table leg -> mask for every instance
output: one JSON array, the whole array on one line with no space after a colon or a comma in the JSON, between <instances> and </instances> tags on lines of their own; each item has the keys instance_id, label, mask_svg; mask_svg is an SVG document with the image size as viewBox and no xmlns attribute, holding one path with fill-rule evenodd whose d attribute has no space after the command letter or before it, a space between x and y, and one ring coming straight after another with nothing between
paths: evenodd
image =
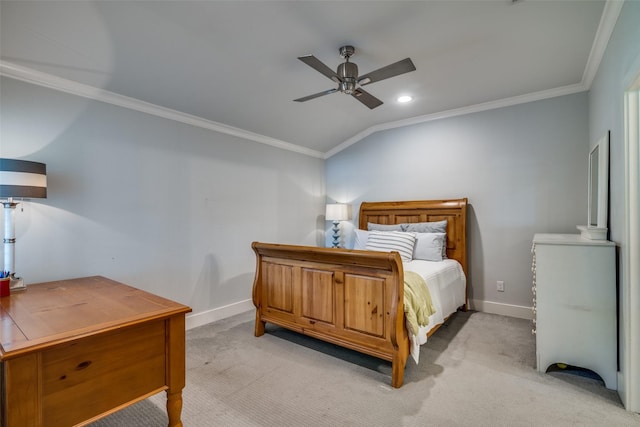
<instances>
[{"instance_id":1,"label":"table leg","mask_svg":"<svg viewBox=\"0 0 640 427\"><path fill-rule=\"evenodd\" d=\"M185 385L186 351L185 332L185 318L183 314L167 319L168 340L167 351L167 368L168 376L167 403L166 405L169 422L168 427L182 427L181 417L182 405L183 401L182 396L182 391Z\"/></svg>"},{"instance_id":2,"label":"table leg","mask_svg":"<svg viewBox=\"0 0 640 427\"><path fill-rule=\"evenodd\" d=\"M3 370L2 399L0 413L0 421L3 426L43 426L42 413L42 361L40 353L30 354L5 361L0 366Z\"/></svg>"},{"instance_id":3,"label":"table leg","mask_svg":"<svg viewBox=\"0 0 640 427\"><path fill-rule=\"evenodd\" d=\"M166 405L169 423L168 426L171 427L183 427L183 423L181 421L182 399L182 392L180 391L172 393L170 390L167 390L167 403Z\"/></svg>"}]
</instances>

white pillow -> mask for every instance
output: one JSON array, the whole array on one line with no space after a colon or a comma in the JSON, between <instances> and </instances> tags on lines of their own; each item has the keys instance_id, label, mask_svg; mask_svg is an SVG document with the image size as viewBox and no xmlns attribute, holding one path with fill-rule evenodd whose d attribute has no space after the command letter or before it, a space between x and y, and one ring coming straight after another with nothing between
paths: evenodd
<instances>
[{"instance_id":1,"label":"white pillow","mask_svg":"<svg viewBox=\"0 0 640 427\"><path fill-rule=\"evenodd\" d=\"M443 254L443 248L446 243L446 233L416 233L416 241L413 254L413 259L432 261L442 261L443 259L442 252Z\"/></svg>"},{"instance_id":2,"label":"white pillow","mask_svg":"<svg viewBox=\"0 0 640 427\"><path fill-rule=\"evenodd\" d=\"M365 250L366 248L367 241L369 236L369 231L364 230L360 229L355 229L355 234L354 245L353 249Z\"/></svg>"},{"instance_id":3,"label":"white pillow","mask_svg":"<svg viewBox=\"0 0 640 427\"><path fill-rule=\"evenodd\" d=\"M403 261L411 261L415 244L415 236L413 233L409 233L394 231L369 231L369 235L366 246L366 250L381 251L385 252L394 251L399 252Z\"/></svg>"}]
</instances>

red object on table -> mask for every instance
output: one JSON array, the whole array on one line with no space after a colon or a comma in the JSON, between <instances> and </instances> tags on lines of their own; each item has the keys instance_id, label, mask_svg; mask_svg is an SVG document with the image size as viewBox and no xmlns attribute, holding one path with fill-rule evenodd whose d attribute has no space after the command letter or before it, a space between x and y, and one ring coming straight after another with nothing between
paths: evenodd
<instances>
[{"instance_id":1,"label":"red object on table","mask_svg":"<svg viewBox=\"0 0 640 427\"><path fill-rule=\"evenodd\" d=\"M5 297L10 295L10 277L5 277L7 278L1 278L0 281L0 297Z\"/></svg>"}]
</instances>

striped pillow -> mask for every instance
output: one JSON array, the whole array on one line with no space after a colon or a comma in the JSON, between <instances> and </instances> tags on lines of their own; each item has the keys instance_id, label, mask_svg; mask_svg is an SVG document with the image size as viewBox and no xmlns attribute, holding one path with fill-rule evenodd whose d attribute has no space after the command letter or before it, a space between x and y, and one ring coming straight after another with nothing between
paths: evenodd
<instances>
[{"instance_id":1,"label":"striped pillow","mask_svg":"<svg viewBox=\"0 0 640 427\"><path fill-rule=\"evenodd\" d=\"M399 252L403 261L411 261L415 244L415 235L412 233L393 231L369 231L369 236L367 240L366 249L369 250L386 252L393 251Z\"/></svg>"}]
</instances>

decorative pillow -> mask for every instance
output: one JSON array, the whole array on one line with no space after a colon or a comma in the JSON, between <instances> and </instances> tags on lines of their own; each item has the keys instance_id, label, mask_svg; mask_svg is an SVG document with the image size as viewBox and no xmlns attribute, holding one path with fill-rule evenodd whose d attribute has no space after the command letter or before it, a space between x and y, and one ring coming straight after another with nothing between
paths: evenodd
<instances>
[{"instance_id":1,"label":"decorative pillow","mask_svg":"<svg viewBox=\"0 0 640 427\"><path fill-rule=\"evenodd\" d=\"M369 236L369 231L359 229L355 229L355 234L354 245L353 249L365 250L366 248L367 241Z\"/></svg>"},{"instance_id":2,"label":"decorative pillow","mask_svg":"<svg viewBox=\"0 0 640 427\"><path fill-rule=\"evenodd\" d=\"M423 233L446 233L447 225L447 220L432 222L408 223L402 224L402 231L408 232Z\"/></svg>"},{"instance_id":3,"label":"decorative pillow","mask_svg":"<svg viewBox=\"0 0 640 427\"><path fill-rule=\"evenodd\" d=\"M391 225L384 224L368 223L367 227L369 231L375 230L378 231L404 231L401 224L397 224Z\"/></svg>"},{"instance_id":4,"label":"decorative pillow","mask_svg":"<svg viewBox=\"0 0 640 427\"><path fill-rule=\"evenodd\" d=\"M374 230L369 232L369 236L367 241L366 248L368 250L388 252L391 251L398 251L403 261L411 261L415 244L415 235L412 233L407 233L395 231L378 231Z\"/></svg>"},{"instance_id":5,"label":"decorative pillow","mask_svg":"<svg viewBox=\"0 0 640 427\"><path fill-rule=\"evenodd\" d=\"M446 233L416 233L416 239L413 256L413 259L432 261L443 261L442 253L446 243Z\"/></svg>"},{"instance_id":6,"label":"decorative pillow","mask_svg":"<svg viewBox=\"0 0 640 427\"><path fill-rule=\"evenodd\" d=\"M402 231L408 232L423 233L446 233L447 227L447 219L439 221L431 222L410 223L406 223L402 224ZM442 249L442 259L447 259L446 248L446 243L447 241L445 236L444 243Z\"/></svg>"}]
</instances>

